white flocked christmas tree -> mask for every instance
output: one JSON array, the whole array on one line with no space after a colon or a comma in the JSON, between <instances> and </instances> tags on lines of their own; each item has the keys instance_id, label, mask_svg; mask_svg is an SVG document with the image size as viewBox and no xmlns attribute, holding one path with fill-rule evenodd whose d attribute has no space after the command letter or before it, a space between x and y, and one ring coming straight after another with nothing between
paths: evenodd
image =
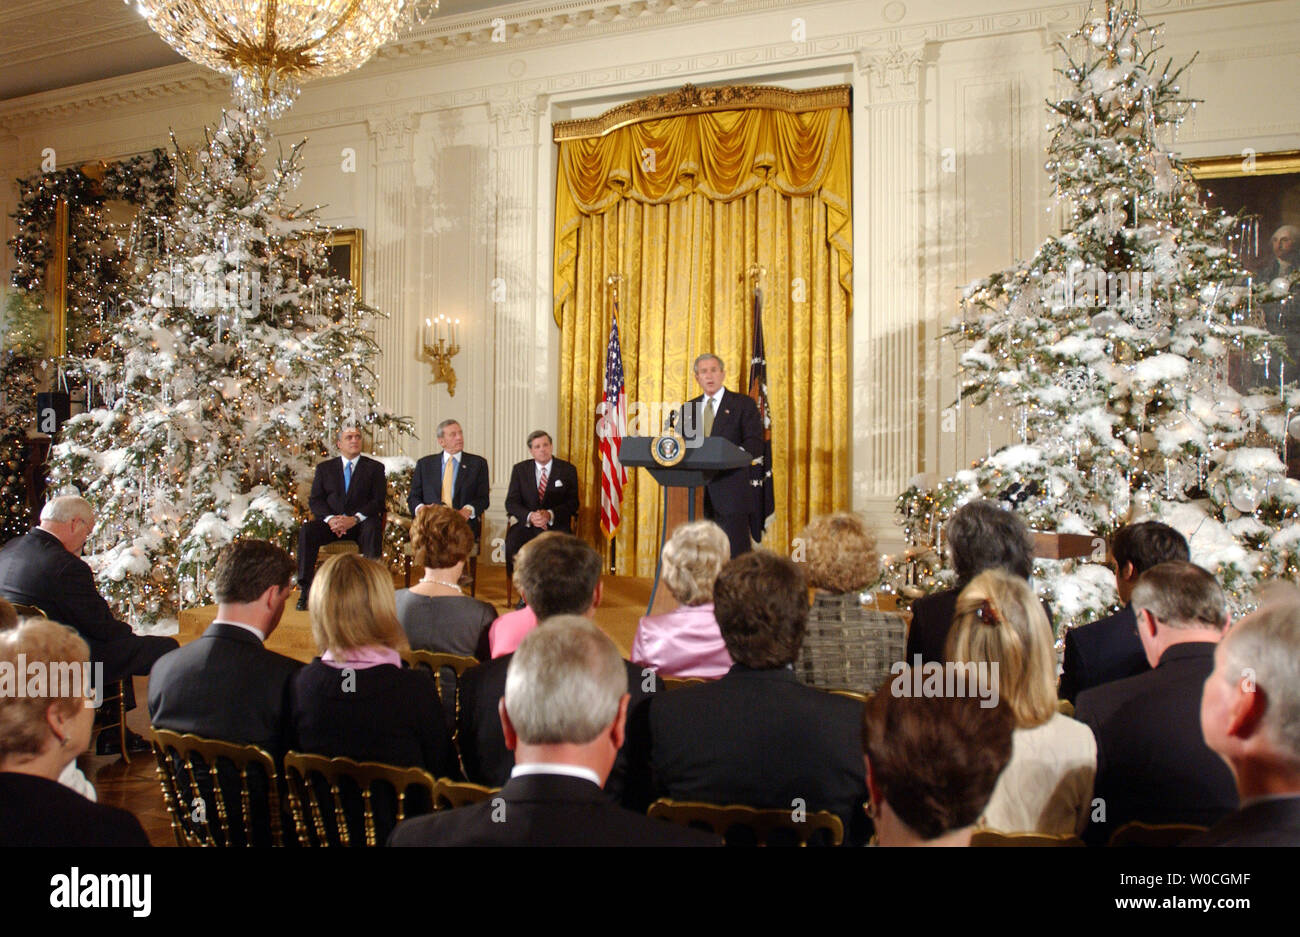
<instances>
[{"instance_id":1,"label":"white flocked christmas tree","mask_svg":"<svg viewBox=\"0 0 1300 937\"><path fill-rule=\"evenodd\" d=\"M358 302L348 281L330 275L324 248L327 231L307 212L286 202L300 176L300 145L267 168L265 129L231 110L195 153L176 147L178 199L173 215L137 218L129 239L133 273L110 347L83 363L97 407L67 422L52 456L52 489L80 491L97 509L99 524L85 551L103 592L119 613L144 630L173 630L180 607L209 602L204 577L220 547L237 536L269 538L290 549L305 511L301 489L315 464L330 453L341 422L352 419L377 436L411 427L376 404L373 364L379 349L368 331L374 311Z\"/></svg>"},{"instance_id":2,"label":"white flocked christmas tree","mask_svg":"<svg viewBox=\"0 0 1300 937\"><path fill-rule=\"evenodd\" d=\"M1194 105L1180 94L1179 71L1160 63L1155 31L1126 4L1115 4L1061 44L1068 95L1048 105L1053 120L1047 163L1065 233L1048 239L1031 259L976 281L964 290L961 317L944 340L957 342L962 406L983 406L1011 423L1013 440L932 488L916 483L898 499L911 556L927 555L950 512L973 497L1000 499L1012 505L1036 531L1092 534L1099 544L1121 524L1146 519L1163 520L1188 536L1193 559L1215 573L1241 609L1260 579L1296 576L1300 483L1285 476L1286 432L1300 399L1293 386L1300 364L1283 360L1284 344L1263 328L1266 304L1291 303L1292 280L1256 282L1239 262L1241 239L1252 222L1205 206L1199 185L1171 148L1175 131ZM1104 565L1104 548L1071 561L1038 561L1035 580L1056 609L1058 628L1090 621L1117 606L1113 575ZM895 582L923 586L944 584L913 563L896 567Z\"/></svg>"}]
</instances>

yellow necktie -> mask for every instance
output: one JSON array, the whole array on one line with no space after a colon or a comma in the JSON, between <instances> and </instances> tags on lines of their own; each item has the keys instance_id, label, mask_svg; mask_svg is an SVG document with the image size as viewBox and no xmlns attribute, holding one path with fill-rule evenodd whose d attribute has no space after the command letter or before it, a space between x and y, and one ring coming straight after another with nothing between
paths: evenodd
<instances>
[{"instance_id":1,"label":"yellow necktie","mask_svg":"<svg viewBox=\"0 0 1300 937\"><path fill-rule=\"evenodd\" d=\"M703 428L705 437L711 435L715 413L715 403L714 399L710 398L705 410L703 421Z\"/></svg>"},{"instance_id":2,"label":"yellow necktie","mask_svg":"<svg viewBox=\"0 0 1300 937\"><path fill-rule=\"evenodd\" d=\"M453 494L456 466L456 459L448 459L443 469L442 488L442 503L449 507L453 507Z\"/></svg>"}]
</instances>

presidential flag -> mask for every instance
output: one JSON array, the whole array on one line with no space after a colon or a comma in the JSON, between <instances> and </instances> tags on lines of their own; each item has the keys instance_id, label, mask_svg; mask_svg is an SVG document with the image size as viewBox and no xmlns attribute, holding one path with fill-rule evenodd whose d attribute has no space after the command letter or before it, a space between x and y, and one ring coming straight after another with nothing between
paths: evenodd
<instances>
[{"instance_id":1,"label":"presidential flag","mask_svg":"<svg viewBox=\"0 0 1300 937\"><path fill-rule=\"evenodd\" d=\"M757 405L763 429L763 453L761 461L751 465L751 484L754 495L754 505L750 515L752 536L755 542L761 541L765 527L775 513L774 484L772 469L771 416L767 384L767 368L762 323L762 292L756 284L753 294L753 348L749 376L749 395Z\"/></svg>"},{"instance_id":2,"label":"presidential flag","mask_svg":"<svg viewBox=\"0 0 1300 937\"><path fill-rule=\"evenodd\" d=\"M602 428L599 448L601 460L601 527L606 537L611 539L619 524L623 490L627 480L627 474L619 459L622 439L626 431L626 399L623 368L617 321L617 299L615 299L607 349L602 420L598 425Z\"/></svg>"}]
</instances>

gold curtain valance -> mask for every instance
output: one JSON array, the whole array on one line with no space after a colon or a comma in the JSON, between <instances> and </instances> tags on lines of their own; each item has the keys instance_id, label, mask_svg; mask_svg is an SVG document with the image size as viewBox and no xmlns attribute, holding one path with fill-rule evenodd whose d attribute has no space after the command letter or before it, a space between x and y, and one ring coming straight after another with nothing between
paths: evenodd
<instances>
[{"instance_id":1,"label":"gold curtain valance","mask_svg":"<svg viewBox=\"0 0 1300 937\"><path fill-rule=\"evenodd\" d=\"M603 213L627 198L648 205L670 203L698 193L713 201L730 202L765 186L791 197L818 196L827 208L827 241L838 255L840 282L846 294L852 295L851 179L852 147L847 88L794 92L783 89L715 89L710 97L694 102L703 92L689 88L624 112L625 106L593 120L556 125L555 135L560 147L556 202L555 317L559 325L564 304L573 297L579 218ZM677 116L654 116L671 109L673 98L683 98L691 112ZM585 125L598 135L574 138L577 125ZM613 122L614 129L601 131L601 124Z\"/></svg>"}]
</instances>

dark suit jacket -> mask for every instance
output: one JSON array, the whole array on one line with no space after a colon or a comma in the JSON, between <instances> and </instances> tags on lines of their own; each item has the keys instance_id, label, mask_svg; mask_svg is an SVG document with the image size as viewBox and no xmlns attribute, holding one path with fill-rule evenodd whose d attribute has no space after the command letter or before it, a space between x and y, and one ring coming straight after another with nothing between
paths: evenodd
<instances>
[{"instance_id":1,"label":"dark suit jacket","mask_svg":"<svg viewBox=\"0 0 1300 937\"><path fill-rule=\"evenodd\" d=\"M514 465L505 504L507 513L517 521L517 525L526 525L528 516L531 512L544 509L555 512L550 530L570 532L572 520L579 510L578 477L576 469L571 463L553 457L546 493L540 503L537 494L535 460L529 459Z\"/></svg>"},{"instance_id":2,"label":"dark suit jacket","mask_svg":"<svg viewBox=\"0 0 1300 937\"><path fill-rule=\"evenodd\" d=\"M309 753L425 769L436 777L457 777L459 772L451 736L433 677L428 670L382 665L352 670L350 683L345 682L344 672L317 659L297 672L289 684L293 748Z\"/></svg>"},{"instance_id":3,"label":"dark suit jacket","mask_svg":"<svg viewBox=\"0 0 1300 937\"><path fill-rule=\"evenodd\" d=\"M513 654L507 654L470 669L463 674L459 683L460 701L457 738L467 780L492 787L500 787L506 783L514 766L514 753L506 748L497 706L504 694L507 670ZM628 723L632 724L641 704L663 686L653 671L647 672L624 660L628 676L628 689L631 696L628 708ZM622 799L627 777L629 756L626 744L619 754L603 789L615 801Z\"/></svg>"},{"instance_id":4,"label":"dark suit jacket","mask_svg":"<svg viewBox=\"0 0 1300 937\"><path fill-rule=\"evenodd\" d=\"M125 645L130 644L134 635L130 626L113 615L107 603L97 590L90 567L79 557L71 553L51 534L36 528L27 534L9 542L0 551L0 595L11 601L39 606L50 619L76 629L89 645L92 660L104 662L106 679L115 679L127 655Z\"/></svg>"},{"instance_id":5,"label":"dark suit jacket","mask_svg":"<svg viewBox=\"0 0 1300 937\"><path fill-rule=\"evenodd\" d=\"M1191 846L1300 846L1300 795L1258 801L1226 817L1206 832L1190 838L1181 845Z\"/></svg>"},{"instance_id":6,"label":"dark suit jacket","mask_svg":"<svg viewBox=\"0 0 1300 937\"><path fill-rule=\"evenodd\" d=\"M157 660L150 674L148 707L152 724L164 729L242 744L255 744L279 758L288 745L288 697L290 681L302 663L266 649L256 636L236 626L215 622L199 638Z\"/></svg>"},{"instance_id":7,"label":"dark suit jacket","mask_svg":"<svg viewBox=\"0 0 1300 937\"><path fill-rule=\"evenodd\" d=\"M1151 670L1137 631L1135 614L1130 603L1113 615L1067 631L1065 637L1063 669L1058 695L1074 704L1079 693L1097 686Z\"/></svg>"},{"instance_id":8,"label":"dark suit jacket","mask_svg":"<svg viewBox=\"0 0 1300 937\"><path fill-rule=\"evenodd\" d=\"M917 653L921 656L923 664L931 662L942 663L946 661L946 642L953 623L956 601L961 591L958 587L929 594L915 600L911 607L912 619L908 632L904 662L909 666L913 666ZM1050 627L1052 623L1052 611L1047 602L1041 602Z\"/></svg>"},{"instance_id":9,"label":"dark suit jacket","mask_svg":"<svg viewBox=\"0 0 1300 937\"><path fill-rule=\"evenodd\" d=\"M382 463L361 454L353 470L353 476L345 494L344 485L343 460L340 456L317 465L310 496L309 505L314 518L320 521L331 515L345 515L364 514L368 519L380 516L386 509L387 488L385 471Z\"/></svg>"},{"instance_id":10,"label":"dark suit jacket","mask_svg":"<svg viewBox=\"0 0 1300 937\"><path fill-rule=\"evenodd\" d=\"M656 820L612 805L602 791L588 780L562 775L529 775L509 780L498 796L470 806L408 820L398 826L389 841L389 846L698 846L720 845L720 840L710 834Z\"/></svg>"},{"instance_id":11,"label":"dark suit jacket","mask_svg":"<svg viewBox=\"0 0 1300 937\"><path fill-rule=\"evenodd\" d=\"M715 416L710 436L721 437L745 449L754 458L764 455L762 419L752 398L724 389L719 408ZM749 466L744 466L715 476L706 489L715 513L749 515L758 510L758 501L751 484ZM694 410L684 417L685 429L697 428L702 433L703 423L702 403L705 397L701 394L687 403Z\"/></svg>"},{"instance_id":12,"label":"dark suit jacket","mask_svg":"<svg viewBox=\"0 0 1300 937\"><path fill-rule=\"evenodd\" d=\"M5 772L0 774L0 846L113 847L148 847L150 843L139 821L127 810L96 803L56 781L25 774Z\"/></svg>"},{"instance_id":13,"label":"dark suit jacket","mask_svg":"<svg viewBox=\"0 0 1300 937\"><path fill-rule=\"evenodd\" d=\"M1182 823L1210 826L1238 807L1236 785L1225 762L1205 744L1199 719L1203 684L1213 670L1214 643L1188 642L1169 647L1154 670L1089 689L1079 695L1075 718L1091 727L1097 740L1097 771L1094 796L1105 801L1106 822L1089 824L1084 839L1103 844L1121 825L1134 819L1150 823Z\"/></svg>"},{"instance_id":14,"label":"dark suit jacket","mask_svg":"<svg viewBox=\"0 0 1300 937\"><path fill-rule=\"evenodd\" d=\"M870 832L862 806L868 801L861 741L862 705L853 700L801 685L791 669L753 670L737 664L720 680L656 694L648 706L650 776L654 796L765 808L791 809L799 798L808 811L831 810L844 822L846 842L865 843Z\"/></svg>"},{"instance_id":15,"label":"dark suit jacket","mask_svg":"<svg viewBox=\"0 0 1300 937\"><path fill-rule=\"evenodd\" d=\"M467 505L473 506L475 517L469 522L477 538L480 534L482 517L489 507L490 489L488 464L482 457L461 451L459 470L455 480L451 507L458 510ZM408 506L413 516L421 504L441 504L443 452L423 457L417 461L412 477Z\"/></svg>"}]
</instances>

